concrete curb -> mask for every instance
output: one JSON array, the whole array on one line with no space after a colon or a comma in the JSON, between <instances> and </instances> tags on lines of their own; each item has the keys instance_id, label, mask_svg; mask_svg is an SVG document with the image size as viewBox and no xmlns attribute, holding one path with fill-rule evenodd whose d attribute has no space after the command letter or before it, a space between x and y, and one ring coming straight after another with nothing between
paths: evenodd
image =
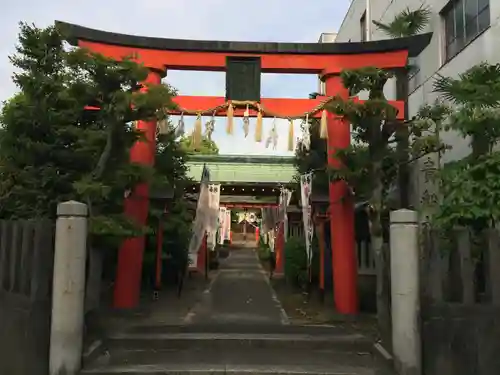
<instances>
[{"instance_id":1,"label":"concrete curb","mask_svg":"<svg viewBox=\"0 0 500 375\"><path fill-rule=\"evenodd\" d=\"M81 374L95 374L106 375L117 374L140 375L162 375L166 374L177 375L207 375L230 374L273 375L299 375L303 374L326 375L376 375L375 370L366 368L342 366L337 366L328 368L317 366L278 366L280 367L233 365L195 364L187 366L163 365L165 366L143 365L130 366L124 367L120 366L85 370Z\"/></svg>"},{"instance_id":2,"label":"concrete curb","mask_svg":"<svg viewBox=\"0 0 500 375\"><path fill-rule=\"evenodd\" d=\"M394 371L394 364L393 357L383 346L380 342L378 342L373 345L374 353L374 355L381 361L386 368L392 371Z\"/></svg>"},{"instance_id":3,"label":"concrete curb","mask_svg":"<svg viewBox=\"0 0 500 375\"><path fill-rule=\"evenodd\" d=\"M334 350L340 352L347 352L370 353L374 350L372 341L361 335L324 335L319 337L307 335L294 335L236 334L123 334L109 337L107 343L111 351L124 349L137 350L185 350L194 348L210 350L216 348L223 350L227 348L252 348L273 350L277 349L325 350Z\"/></svg>"},{"instance_id":4,"label":"concrete curb","mask_svg":"<svg viewBox=\"0 0 500 375\"><path fill-rule=\"evenodd\" d=\"M282 325L290 325L290 320L286 312L277 296L276 292L272 286L267 273L262 266L262 265L258 256L258 253L256 249L253 249L254 254L256 258L260 272L263 276L270 290L271 294L271 296L277 307L279 308L280 312L281 321Z\"/></svg>"},{"instance_id":5,"label":"concrete curb","mask_svg":"<svg viewBox=\"0 0 500 375\"><path fill-rule=\"evenodd\" d=\"M86 348L82 355L82 366L84 367L95 361L98 358L105 353L106 349L103 341L101 340L95 340Z\"/></svg>"}]
</instances>

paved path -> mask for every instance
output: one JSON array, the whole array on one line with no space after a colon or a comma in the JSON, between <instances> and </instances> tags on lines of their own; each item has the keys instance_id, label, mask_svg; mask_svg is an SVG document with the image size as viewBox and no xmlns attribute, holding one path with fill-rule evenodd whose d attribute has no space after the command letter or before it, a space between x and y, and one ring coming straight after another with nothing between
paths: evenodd
<instances>
[{"instance_id":1,"label":"paved path","mask_svg":"<svg viewBox=\"0 0 500 375\"><path fill-rule=\"evenodd\" d=\"M169 373L182 375L245 374L278 375L292 374L315 375L371 375L390 374L372 353L372 340L361 335L332 328L288 325L288 320L268 281L268 276L261 266L253 249L240 247L232 250L228 259L222 261L220 271L212 272L213 278L202 288L191 290L187 295L193 303L182 323L177 325L169 325L172 320L165 312L169 299L153 313L139 320L148 325L139 324L119 333L109 335L103 344L95 350L96 354L85 357L86 366L82 374L97 375L165 374ZM174 309L177 315L183 309Z\"/></svg>"},{"instance_id":2,"label":"paved path","mask_svg":"<svg viewBox=\"0 0 500 375\"><path fill-rule=\"evenodd\" d=\"M221 269L205 292L200 302L186 316L185 323L196 324L226 324L230 323L245 324L266 324L275 325L288 324L288 319L285 312L270 285L267 274L262 268L254 250L247 248L237 248L232 250L230 256L221 263Z\"/></svg>"}]
</instances>

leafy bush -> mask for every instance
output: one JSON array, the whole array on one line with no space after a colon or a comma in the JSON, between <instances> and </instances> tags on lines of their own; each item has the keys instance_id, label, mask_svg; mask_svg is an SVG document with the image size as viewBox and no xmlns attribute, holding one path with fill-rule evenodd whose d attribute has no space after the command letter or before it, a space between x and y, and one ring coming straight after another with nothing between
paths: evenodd
<instances>
[{"instance_id":1,"label":"leafy bush","mask_svg":"<svg viewBox=\"0 0 500 375\"><path fill-rule=\"evenodd\" d=\"M268 244L265 243L263 237L261 237L259 238L258 249L258 255L260 260L263 261L269 261L269 260L271 256L271 250Z\"/></svg>"},{"instance_id":2,"label":"leafy bush","mask_svg":"<svg viewBox=\"0 0 500 375\"><path fill-rule=\"evenodd\" d=\"M320 261L319 240L317 235L313 236L312 245L312 261L311 265L312 283L320 284L319 283L320 265Z\"/></svg>"},{"instance_id":3,"label":"leafy bush","mask_svg":"<svg viewBox=\"0 0 500 375\"><path fill-rule=\"evenodd\" d=\"M285 276L287 283L293 287L303 288L306 286L308 277L307 264L307 257L305 243L304 239L297 237L290 237L285 244Z\"/></svg>"}]
</instances>

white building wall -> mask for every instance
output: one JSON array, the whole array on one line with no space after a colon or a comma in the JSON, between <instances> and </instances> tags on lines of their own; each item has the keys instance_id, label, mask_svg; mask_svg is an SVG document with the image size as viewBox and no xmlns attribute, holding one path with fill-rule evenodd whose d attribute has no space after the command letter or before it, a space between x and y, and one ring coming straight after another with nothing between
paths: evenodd
<instances>
[{"instance_id":1,"label":"white building wall","mask_svg":"<svg viewBox=\"0 0 500 375\"><path fill-rule=\"evenodd\" d=\"M371 14L372 20L388 23L398 14L406 8L413 10L417 9L421 6L428 6L433 12L432 18L425 32L433 32L433 38L428 46L414 62L421 70L410 80L409 113L410 117L416 114L420 107L425 104L431 104L437 99L437 94L433 92L433 79L438 75L454 77L471 67L482 62L495 63L500 63L500 0L490 0L490 26L453 58L445 63L444 48L444 23L440 13L451 0L371 0ZM360 21L366 9L366 0L353 0L346 16L338 32L336 43L360 41L362 32ZM454 132L442 133L442 141L453 147L444 154L441 161L444 163L462 158L470 152L469 142ZM414 204L418 206L419 197L425 188L419 180L421 166L416 166L414 173L415 180L413 198ZM370 30L370 40L385 39L389 38L372 24ZM386 94L389 100L393 98L394 89L393 82L388 82L386 89Z\"/></svg>"},{"instance_id":2,"label":"white building wall","mask_svg":"<svg viewBox=\"0 0 500 375\"><path fill-rule=\"evenodd\" d=\"M423 6L429 6L433 13L432 19L425 32L433 32L433 37L430 44L415 61L420 68L419 72L410 82L411 93L409 97L409 115L414 116L423 104L431 103L438 97L433 91L433 79L437 74L454 77L472 66L482 62L500 63L500 0L490 0L490 27L467 46L457 55L444 65L444 51L442 41L444 37L443 21L440 13L450 0L371 0L371 12L372 20L388 23L398 14L406 8L413 10ZM360 20L366 9L366 0L353 0L346 16L337 34L336 42L361 41L361 31ZM443 134L443 141L453 148L444 155L442 161L446 162L462 158L469 153L468 141L453 133ZM372 24L371 29L371 40L384 39L388 37ZM386 95L390 100L394 95ZM392 88L386 91L392 92Z\"/></svg>"}]
</instances>

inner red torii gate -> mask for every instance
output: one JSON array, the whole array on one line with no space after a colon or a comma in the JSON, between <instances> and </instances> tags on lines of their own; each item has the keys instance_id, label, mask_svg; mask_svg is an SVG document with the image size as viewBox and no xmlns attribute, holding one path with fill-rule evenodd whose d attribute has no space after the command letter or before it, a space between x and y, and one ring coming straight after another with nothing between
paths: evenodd
<instances>
[{"instance_id":1,"label":"inner red torii gate","mask_svg":"<svg viewBox=\"0 0 500 375\"><path fill-rule=\"evenodd\" d=\"M340 76L341 70L361 68L369 65L385 69L401 69L406 67L408 58L419 54L430 41L430 33L414 37L357 43L273 43L205 41L153 38L112 33L56 21L56 25L62 30L72 44L117 60L132 56L151 71L146 82L159 85L168 70L225 71L227 57L260 57L261 71L269 73L297 73L318 74L325 83L326 96L313 99L260 99L259 104L271 113L279 113L281 118L291 118L316 108L328 97L338 96L346 98L350 95L342 83ZM353 202L345 199L346 185L341 182L331 183L329 188L330 204L331 245L333 269L335 306L340 313L352 314L358 311L355 249L354 244L354 215ZM119 252L114 299L114 306L120 308L131 308L137 305L139 298L144 242L143 236L125 240ZM350 125L342 119L329 114L327 119L328 133L329 165L338 166L339 161L334 158L334 150L346 148L350 143ZM132 148L130 157L131 161L148 165L154 165L154 149L156 121L138 121L137 128L145 132L147 142L139 142ZM142 224L146 223L149 204L149 190L147 184L140 184L126 201L125 212ZM225 105L226 97L178 96L174 100L180 108L195 112ZM399 117L404 119L405 97L392 103L399 111ZM234 116L243 116L243 109L235 108ZM311 114L312 118L321 116L320 111ZM217 114L224 115L224 109ZM250 115L257 113L251 110Z\"/></svg>"}]
</instances>

